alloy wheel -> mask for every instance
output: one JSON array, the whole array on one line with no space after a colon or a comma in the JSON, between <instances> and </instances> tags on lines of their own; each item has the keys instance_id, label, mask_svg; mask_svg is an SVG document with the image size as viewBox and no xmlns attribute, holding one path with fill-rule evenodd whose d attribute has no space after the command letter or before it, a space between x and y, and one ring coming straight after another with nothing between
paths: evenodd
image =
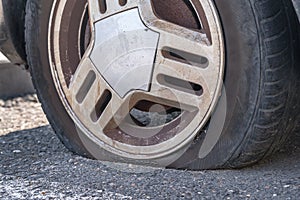
<instances>
[{"instance_id":1,"label":"alloy wheel","mask_svg":"<svg viewBox=\"0 0 300 200\"><path fill-rule=\"evenodd\" d=\"M148 160L174 155L166 162L170 163L180 156L207 123L213 112L221 93L224 69L224 45L221 27L216 9L211 0L174 0L170 1L148 0L91 0L87 1L56 1L52 9L52 18L49 27L49 53L52 75L58 94L66 109L78 128L86 135L101 143L103 148L110 152L127 158L139 160Z\"/></svg>"}]
</instances>

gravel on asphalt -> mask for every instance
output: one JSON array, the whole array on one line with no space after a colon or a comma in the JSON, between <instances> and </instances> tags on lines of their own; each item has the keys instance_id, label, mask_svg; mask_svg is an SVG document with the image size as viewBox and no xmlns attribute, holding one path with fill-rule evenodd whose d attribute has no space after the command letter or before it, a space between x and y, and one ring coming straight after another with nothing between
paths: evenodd
<instances>
[{"instance_id":1,"label":"gravel on asphalt","mask_svg":"<svg viewBox=\"0 0 300 200\"><path fill-rule=\"evenodd\" d=\"M156 169L124 164L117 164L91 160L75 155L67 150L60 142L47 122L37 101L35 95L26 97L0 101L0 129L2 136L0 136L0 199L7 199L138 199L299 199L300 195L300 135L294 135L281 151L273 156L254 166L238 170L182 171L167 169Z\"/></svg>"},{"instance_id":2,"label":"gravel on asphalt","mask_svg":"<svg viewBox=\"0 0 300 200\"><path fill-rule=\"evenodd\" d=\"M26 95L26 96L3 100L4 99L0 99L0 136L16 131L33 128L49 124L41 108L41 106L37 99L36 95Z\"/></svg>"}]
</instances>

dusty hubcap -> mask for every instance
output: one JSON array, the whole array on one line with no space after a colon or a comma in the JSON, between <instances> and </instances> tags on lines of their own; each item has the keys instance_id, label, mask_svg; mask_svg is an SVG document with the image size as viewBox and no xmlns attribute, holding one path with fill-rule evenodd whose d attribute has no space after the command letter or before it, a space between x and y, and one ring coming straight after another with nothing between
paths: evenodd
<instances>
[{"instance_id":1,"label":"dusty hubcap","mask_svg":"<svg viewBox=\"0 0 300 200\"><path fill-rule=\"evenodd\" d=\"M216 10L211 0L173 0L174 2L165 13L161 9L169 6L157 0L89 0L87 8L83 3L64 1L58 1L53 8L53 17L49 29L51 33L49 39L53 38L53 42L49 43L52 62L53 79L66 109L77 125L85 134L98 140L109 151L122 156L135 159L152 159L180 152L190 144L209 119L218 100L221 90L224 67L224 49L221 29ZM181 17L169 17L176 16L171 7L176 5L177 12L182 7L189 19L189 23ZM72 40L64 44L62 36L67 32L77 39L76 45ZM77 18L65 13L71 13L76 11L82 13ZM70 52L71 58L67 57L63 52ZM76 65L69 61L73 59L78 61ZM89 24L84 23L87 15ZM79 54L84 51L84 55Z\"/></svg>"},{"instance_id":2,"label":"dusty hubcap","mask_svg":"<svg viewBox=\"0 0 300 200\"><path fill-rule=\"evenodd\" d=\"M105 19L99 21L95 23L95 43L90 58L100 73L120 97L124 97L130 91L139 89L144 91L148 91L150 85L152 72L154 64L156 51L159 38L159 34L151 30L145 26L140 18L137 7L114 15Z\"/></svg>"}]
</instances>

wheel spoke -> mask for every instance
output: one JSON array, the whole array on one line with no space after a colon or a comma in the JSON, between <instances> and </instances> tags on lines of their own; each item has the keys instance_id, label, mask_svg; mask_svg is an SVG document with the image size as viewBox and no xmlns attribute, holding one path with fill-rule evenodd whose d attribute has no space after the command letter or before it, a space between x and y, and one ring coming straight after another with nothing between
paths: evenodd
<instances>
[{"instance_id":1,"label":"wheel spoke","mask_svg":"<svg viewBox=\"0 0 300 200\"><path fill-rule=\"evenodd\" d=\"M208 67L203 68L187 63L182 63L182 62L166 58L163 58L158 64L157 62L154 72L154 77L157 78L160 76L165 75L171 77L190 83L201 86L203 92L214 92L217 82L218 84L218 79L216 79L216 75L218 76L219 72L219 68L214 66L217 66L217 63L210 63L209 62Z\"/></svg>"},{"instance_id":2,"label":"wheel spoke","mask_svg":"<svg viewBox=\"0 0 300 200\"><path fill-rule=\"evenodd\" d=\"M96 72L92 62L89 58L84 58L81 62L77 69L77 70L72 79L69 89L68 96L69 102L75 113L81 113L77 117L85 123L93 124L94 127L96 122L103 130L112 121L116 124L120 123L127 115L130 111L130 107L128 99L121 99L110 86L102 77L101 75Z\"/></svg>"},{"instance_id":3,"label":"wheel spoke","mask_svg":"<svg viewBox=\"0 0 300 200\"><path fill-rule=\"evenodd\" d=\"M193 91L189 90L183 91L161 85L156 85L154 86L153 86L150 92L148 97L146 97L146 99L163 105L172 107L192 112L202 109L204 104L208 103L210 100L209 96L205 95L199 96L187 92Z\"/></svg>"},{"instance_id":4,"label":"wheel spoke","mask_svg":"<svg viewBox=\"0 0 300 200\"><path fill-rule=\"evenodd\" d=\"M105 128L109 129L116 128L125 118L129 113L131 108L131 107L128 103L127 99L124 100L119 98L115 95L113 95L111 100L102 114L98 121L98 123L103 129Z\"/></svg>"},{"instance_id":5,"label":"wheel spoke","mask_svg":"<svg viewBox=\"0 0 300 200\"><path fill-rule=\"evenodd\" d=\"M200 31L196 30L192 30L169 22L159 19L155 14L152 8L150 0L142 0L139 6L141 17L145 24L151 29L155 31L160 33L160 40L158 48L160 49L169 48L183 52L187 52L196 55L200 55L207 58L211 56L213 52L213 47L206 34Z\"/></svg>"},{"instance_id":6,"label":"wheel spoke","mask_svg":"<svg viewBox=\"0 0 300 200\"><path fill-rule=\"evenodd\" d=\"M153 84L151 90L151 95L154 95L156 97L163 97L162 101L168 102L168 105L177 107L179 102L181 109L193 110L196 108L202 110L208 109L220 83L220 79L219 78L222 74L217 66L218 66L218 63L209 62L208 66L203 68L201 67L166 58L158 53L157 56L157 62L154 69L153 76Z\"/></svg>"},{"instance_id":7,"label":"wheel spoke","mask_svg":"<svg viewBox=\"0 0 300 200\"><path fill-rule=\"evenodd\" d=\"M115 14L138 6L138 0L127 0L127 3L126 1L114 0L88 0L89 5L90 19L92 23L94 23L100 20L108 17Z\"/></svg>"},{"instance_id":8,"label":"wheel spoke","mask_svg":"<svg viewBox=\"0 0 300 200\"><path fill-rule=\"evenodd\" d=\"M220 84L220 78L222 75L222 66L223 52L220 52L221 38L214 36L209 36L202 31L189 29L161 19L157 17L151 5L151 0L141 0L139 6L140 14L143 21L147 27L154 31L158 32L160 36L153 75L153 85L150 92L153 97L162 97L162 102L166 102L170 106L177 106L178 103L187 109L197 108L204 111L208 109L211 104L212 99L214 99L217 89ZM215 30L214 22L208 22L211 30Z\"/></svg>"},{"instance_id":9,"label":"wheel spoke","mask_svg":"<svg viewBox=\"0 0 300 200\"><path fill-rule=\"evenodd\" d=\"M83 59L82 59L70 81L70 84L68 89L70 94L77 94L82 87L85 82L91 81L93 80L88 80L89 78L96 79L92 77L87 76L95 71L92 63L90 59L89 58L85 58ZM89 84L87 83L86 83L87 85ZM87 89L89 89L88 87Z\"/></svg>"}]
</instances>

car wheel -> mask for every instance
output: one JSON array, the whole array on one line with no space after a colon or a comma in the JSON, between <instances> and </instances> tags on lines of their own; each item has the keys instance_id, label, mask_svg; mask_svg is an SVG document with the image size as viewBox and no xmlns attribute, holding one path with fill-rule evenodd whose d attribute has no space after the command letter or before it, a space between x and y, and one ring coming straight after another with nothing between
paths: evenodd
<instances>
[{"instance_id":1,"label":"car wheel","mask_svg":"<svg viewBox=\"0 0 300 200\"><path fill-rule=\"evenodd\" d=\"M260 1L256 0L243 1L239 0L222 1L216 0L172 0L168 1L146 0L54 1L28 0L26 20L26 48L32 76L38 95L49 120L58 136L67 147L78 154L102 160L166 167L193 169L201 169L231 167L240 167L257 162L280 146L294 125L293 119L298 115L294 104L299 100L294 92L296 79L295 57L293 21L290 12L290 5L281 0Z\"/></svg>"}]
</instances>

